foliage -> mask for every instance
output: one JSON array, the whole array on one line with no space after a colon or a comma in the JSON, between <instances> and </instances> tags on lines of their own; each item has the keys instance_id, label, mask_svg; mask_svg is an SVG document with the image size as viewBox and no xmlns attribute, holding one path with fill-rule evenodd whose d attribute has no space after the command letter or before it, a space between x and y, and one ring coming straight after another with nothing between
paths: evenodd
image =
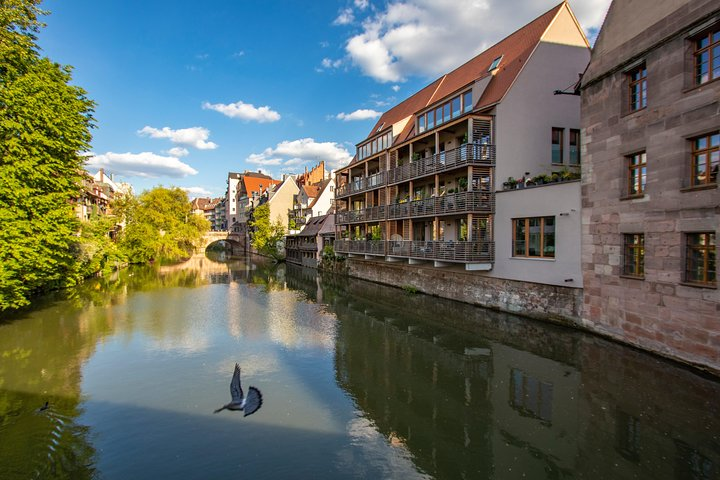
<instances>
[{"instance_id":1,"label":"foliage","mask_svg":"<svg viewBox=\"0 0 720 480\"><path fill-rule=\"evenodd\" d=\"M78 222L73 213L72 200L79 196L84 161L80 153L89 150L94 104L83 89L71 85L71 68L57 64L39 55L35 35L42 25L37 16L44 14L37 6L40 0L5 0L0 5L0 311L27 305L32 294L42 290L74 284L80 278L75 255L78 249Z\"/></svg>"},{"instance_id":2,"label":"foliage","mask_svg":"<svg viewBox=\"0 0 720 480\"><path fill-rule=\"evenodd\" d=\"M78 261L78 269L80 276L84 278L98 273L105 274L109 273L120 265L126 263L126 258L116 243L111 237L111 233L115 233L116 217L96 216L81 223L81 232L77 247L76 257Z\"/></svg>"},{"instance_id":3,"label":"foliage","mask_svg":"<svg viewBox=\"0 0 720 480\"><path fill-rule=\"evenodd\" d=\"M131 197L118 204L116 211L125 216L127 225L118 238L121 250L131 263L142 263L153 260L164 262L178 261L190 256L195 248L195 244L210 228L209 222L202 216L193 214L187 194L179 188L165 188L160 186L144 192L137 198Z\"/></svg>"},{"instance_id":4,"label":"foliage","mask_svg":"<svg viewBox=\"0 0 720 480\"><path fill-rule=\"evenodd\" d=\"M408 284L407 285L403 285L402 288L406 293L410 294L414 294L418 293L418 288L412 285Z\"/></svg>"},{"instance_id":5,"label":"foliage","mask_svg":"<svg viewBox=\"0 0 720 480\"><path fill-rule=\"evenodd\" d=\"M270 210L269 205L264 204L254 209L253 214L253 218L249 225L252 227L251 240L252 247L259 253L279 260L282 256L278 248L278 243L284 239L285 234L285 230L282 223L279 219L274 222L270 221Z\"/></svg>"}]
</instances>

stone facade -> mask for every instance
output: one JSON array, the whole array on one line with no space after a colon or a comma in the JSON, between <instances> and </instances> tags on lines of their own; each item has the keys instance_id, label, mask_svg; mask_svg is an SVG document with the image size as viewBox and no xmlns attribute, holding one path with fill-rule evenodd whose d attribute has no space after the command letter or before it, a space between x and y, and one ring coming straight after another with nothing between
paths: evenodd
<instances>
[{"instance_id":1,"label":"stone facade","mask_svg":"<svg viewBox=\"0 0 720 480\"><path fill-rule=\"evenodd\" d=\"M720 372L720 300L716 280L694 285L685 277L688 234L704 232L717 236L720 222L720 193L714 180L695 188L690 181L692 138L711 135L720 131L720 78L695 86L694 52L696 36L720 30L720 10L715 0L663 1L666 15L659 19L632 15L631 9L650 11L656 6L653 0L635 2L613 2L598 40L582 85L583 169L582 259L584 290L583 324L590 330L715 372ZM624 241L629 234L642 234L644 238L644 275L627 275ZM647 104L633 111L630 95L631 73L645 66L647 74ZM630 157L645 151L647 162L645 190L637 195L630 186ZM710 251L716 256L717 246Z\"/></svg>"},{"instance_id":2,"label":"stone facade","mask_svg":"<svg viewBox=\"0 0 720 480\"><path fill-rule=\"evenodd\" d=\"M379 283L416 290L427 294L539 319L576 327L580 326L580 317L582 305L582 289L494 278L460 269L437 269L430 264L426 266L355 259L348 259L348 269L351 276Z\"/></svg>"}]
</instances>

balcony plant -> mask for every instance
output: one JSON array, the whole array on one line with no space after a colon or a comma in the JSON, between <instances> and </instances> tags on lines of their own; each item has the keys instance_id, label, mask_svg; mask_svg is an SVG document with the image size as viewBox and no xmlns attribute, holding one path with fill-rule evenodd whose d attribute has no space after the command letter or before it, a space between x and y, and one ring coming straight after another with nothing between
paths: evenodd
<instances>
[{"instance_id":1,"label":"balcony plant","mask_svg":"<svg viewBox=\"0 0 720 480\"><path fill-rule=\"evenodd\" d=\"M515 189L517 185L517 180L512 177L508 177L507 182L506 180L503 184L503 189L508 190Z\"/></svg>"},{"instance_id":2,"label":"balcony plant","mask_svg":"<svg viewBox=\"0 0 720 480\"><path fill-rule=\"evenodd\" d=\"M457 179L458 187L458 192L462 192L467 191L467 181L468 183L467 177L461 177Z\"/></svg>"}]
</instances>

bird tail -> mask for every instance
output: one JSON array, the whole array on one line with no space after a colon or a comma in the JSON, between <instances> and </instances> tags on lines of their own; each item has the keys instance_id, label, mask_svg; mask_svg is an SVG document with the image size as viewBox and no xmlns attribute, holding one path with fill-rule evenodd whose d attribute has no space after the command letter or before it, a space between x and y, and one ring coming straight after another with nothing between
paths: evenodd
<instances>
[{"instance_id":1,"label":"bird tail","mask_svg":"<svg viewBox=\"0 0 720 480\"><path fill-rule=\"evenodd\" d=\"M220 408L213 411L214 415L215 414L225 409L226 409L227 406L224 406Z\"/></svg>"}]
</instances>

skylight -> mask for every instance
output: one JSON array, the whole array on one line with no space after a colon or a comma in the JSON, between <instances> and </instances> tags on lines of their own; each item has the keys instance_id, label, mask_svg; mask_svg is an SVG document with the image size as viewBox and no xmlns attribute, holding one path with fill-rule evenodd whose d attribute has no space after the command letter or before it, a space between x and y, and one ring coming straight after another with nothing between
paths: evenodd
<instances>
[{"instance_id":1,"label":"skylight","mask_svg":"<svg viewBox=\"0 0 720 480\"><path fill-rule=\"evenodd\" d=\"M498 68L499 65L503 57L503 55L502 55L493 60L493 61L488 70L488 71L492 71Z\"/></svg>"}]
</instances>

